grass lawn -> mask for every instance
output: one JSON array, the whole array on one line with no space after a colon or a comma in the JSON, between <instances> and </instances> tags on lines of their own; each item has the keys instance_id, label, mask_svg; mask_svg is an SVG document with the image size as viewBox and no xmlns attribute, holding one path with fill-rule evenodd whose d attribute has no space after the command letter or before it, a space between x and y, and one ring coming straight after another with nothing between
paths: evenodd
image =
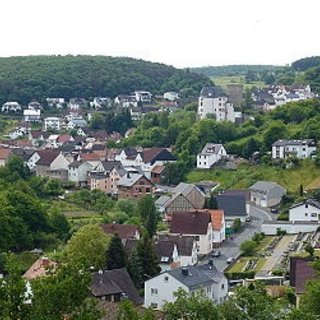
<instances>
[{"instance_id":1,"label":"grass lawn","mask_svg":"<svg viewBox=\"0 0 320 320\"><path fill-rule=\"evenodd\" d=\"M54 206L58 207L64 215L68 218L77 218L75 219L84 218L97 218L102 217L95 211L88 210L82 207L72 203L70 203L66 201L61 200L57 200L55 201L54 202Z\"/></svg>"},{"instance_id":2,"label":"grass lawn","mask_svg":"<svg viewBox=\"0 0 320 320\"><path fill-rule=\"evenodd\" d=\"M231 268L226 271L228 273L238 273L243 271L243 269L248 261L254 258L255 257L241 257L241 258L237 260L237 261ZM258 261L256 267L251 271L259 272L260 270L263 266L266 260L265 258L258 258Z\"/></svg>"},{"instance_id":3,"label":"grass lawn","mask_svg":"<svg viewBox=\"0 0 320 320\"><path fill-rule=\"evenodd\" d=\"M243 75L239 75L237 76L229 76L211 77L211 80L216 84L214 85L220 86L224 89L230 84L242 84L245 90L246 88L251 89L253 86L258 87L265 87L267 86L264 82L260 81L255 81L250 83L246 83L245 80L245 76Z\"/></svg>"},{"instance_id":4,"label":"grass lawn","mask_svg":"<svg viewBox=\"0 0 320 320\"><path fill-rule=\"evenodd\" d=\"M261 253L265 251L267 246L268 246L275 237L276 236L266 236L259 244L256 249L257 254L258 253Z\"/></svg>"},{"instance_id":5,"label":"grass lawn","mask_svg":"<svg viewBox=\"0 0 320 320\"><path fill-rule=\"evenodd\" d=\"M187 176L187 182L196 182L204 180L211 180L220 183L222 189L246 189L258 180L268 180L277 182L284 187L290 192L298 193L300 184L301 184L305 187L309 185L314 181L320 177L320 168L315 167L313 160L307 159L300 162L300 165L289 169L284 169L277 166L264 165L264 164L254 166L249 164L242 164L235 170L214 169L206 170L200 170L196 169L190 172Z\"/></svg>"}]
</instances>

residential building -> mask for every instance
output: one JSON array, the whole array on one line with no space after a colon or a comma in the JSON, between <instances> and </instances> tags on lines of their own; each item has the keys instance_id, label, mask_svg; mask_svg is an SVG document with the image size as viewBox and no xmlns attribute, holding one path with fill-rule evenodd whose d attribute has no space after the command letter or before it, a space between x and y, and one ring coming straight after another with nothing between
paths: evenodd
<instances>
[{"instance_id":1,"label":"residential building","mask_svg":"<svg viewBox=\"0 0 320 320\"><path fill-rule=\"evenodd\" d=\"M153 185L151 181L142 174L137 172L128 172L122 177L121 177L117 184L118 190L118 198L120 199L131 198L139 198L143 197L147 195L151 195L153 191Z\"/></svg>"},{"instance_id":2,"label":"residential building","mask_svg":"<svg viewBox=\"0 0 320 320\"><path fill-rule=\"evenodd\" d=\"M46 98L46 100L48 107L54 107L58 109L64 108L63 107L63 106L65 103L65 99L63 98Z\"/></svg>"},{"instance_id":3,"label":"residential building","mask_svg":"<svg viewBox=\"0 0 320 320\"><path fill-rule=\"evenodd\" d=\"M123 166L141 166L143 163L142 155L141 154L142 150L138 150L134 148L124 148L121 152L120 154L116 154L114 159L121 162Z\"/></svg>"},{"instance_id":4,"label":"residential building","mask_svg":"<svg viewBox=\"0 0 320 320\"><path fill-rule=\"evenodd\" d=\"M166 166L155 165L151 170L150 174L151 178L151 182L155 184L161 184L165 182L167 180L168 176L168 170Z\"/></svg>"},{"instance_id":5,"label":"residential building","mask_svg":"<svg viewBox=\"0 0 320 320\"><path fill-rule=\"evenodd\" d=\"M163 96L164 99L171 101L176 101L180 99L180 94L176 92L165 92Z\"/></svg>"},{"instance_id":6,"label":"residential building","mask_svg":"<svg viewBox=\"0 0 320 320\"><path fill-rule=\"evenodd\" d=\"M195 209L192 204L183 194L179 192L172 196L168 195L163 195L158 198L155 202L155 205L158 211L168 216L170 216L175 212L188 211ZM171 218L167 217L168 221L169 220Z\"/></svg>"},{"instance_id":7,"label":"residential building","mask_svg":"<svg viewBox=\"0 0 320 320\"><path fill-rule=\"evenodd\" d=\"M59 131L61 128L61 119L57 117L48 117L44 119L44 130L46 131L50 130Z\"/></svg>"},{"instance_id":8,"label":"residential building","mask_svg":"<svg viewBox=\"0 0 320 320\"><path fill-rule=\"evenodd\" d=\"M281 201L282 197L286 194L286 189L281 186L275 182L265 181L258 181L253 185L249 188L250 192L250 200L255 204L262 207L272 207L278 205Z\"/></svg>"},{"instance_id":9,"label":"residential building","mask_svg":"<svg viewBox=\"0 0 320 320\"><path fill-rule=\"evenodd\" d=\"M135 96L136 100L139 101L140 101L144 103L150 103L152 99L152 94L150 92L146 91L136 91L131 95Z\"/></svg>"},{"instance_id":10,"label":"residential building","mask_svg":"<svg viewBox=\"0 0 320 320\"><path fill-rule=\"evenodd\" d=\"M88 103L85 99L81 98L72 98L69 100L68 107L71 110L78 110L82 108L85 108L88 104Z\"/></svg>"},{"instance_id":11,"label":"residential building","mask_svg":"<svg viewBox=\"0 0 320 320\"><path fill-rule=\"evenodd\" d=\"M40 103L36 101L33 101L28 104L28 109L31 110L41 110L42 108L41 104Z\"/></svg>"},{"instance_id":12,"label":"residential building","mask_svg":"<svg viewBox=\"0 0 320 320\"><path fill-rule=\"evenodd\" d=\"M178 193L182 193L189 201L195 209L202 209L205 203L205 199L206 197L204 193L195 185L182 182L174 188L173 193L174 194Z\"/></svg>"},{"instance_id":13,"label":"residential building","mask_svg":"<svg viewBox=\"0 0 320 320\"><path fill-rule=\"evenodd\" d=\"M317 148L316 143L314 139L307 139L303 140L279 140L272 144L272 158L275 159L284 159L290 156L294 156L300 159L302 159L310 157L316 153Z\"/></svg>"},{"instance_id":14,"label":"residential building","mask_svg":"<svg viewBox=\"0 0 320 320\"><path fill-rule=\"evenodd\" d=\"M38 146L44 142L49 136L49 133L43 132L44 131L35 130L31 130L29 134L29 142L30 140L33 146Z\"/></svg>"},{"instance_id":15,"label":"residential building","mask_svg":"<svg viewBox=\"0 0 320 320\"><path fill-rule=\"evenodd\" d=\"M227 153L223 145L221 144L207 143L200 153L197 156L197 168L202 169L209 169L217 162L222 159L227 159Z\"/></svg>"},{"instance_id":16,"label":"residential building","mask_svg":"<svg viewBox=\"0 0 320 320\"><path fill-rule=\"evenodd\" d=\"M21 105L17 102L7 102L3 104L2 107L1 111L4 112L17 112L22 110L22 109Z\"/></svg>"},{"instance_id":17,"label":"residential building","mask_svg":"<svg viewBox=\"0 0 320 320\"><path fill-rule=\"evenodd\" d=\"M295 204L289 208L289 221L292 222L299 221L310 222L308 221L316 222L320 222L320 202L314 199L309 199L305 201L300 203Z\"/></svg>"},{"instance_id":18,"label":"residential building","mask_svg":"<svg viewBox=\"0 0 320 320\"><path fill-rule=\"evenodd\" d=\"M144 299L144 306L156 309L162 309L165 303L170 302L174 302L176 299L175 293L180 289L182 289L188 293L194 293L202 290L207 297L215 303L218 304L224 302L226 299L228 291L228 281L222 272L218 271L214 265L211 259L208 264L198 265L178 268L176 269L168 270L153 278L145 282Z\"/></svg>"},{"instance_id":19,"label":"residential building","mask_svg":"<svg viewBox=\"0 0 320 320\"><path fill-rule=\"evenodd\" d=\"M198 253L202 255L206 255L212 251L212 235L213 237L211 218L210 213L203 211L195 211L178 212L172 215L170 226L170 235L194 236L197 242Z\"/></svg>"},{"instance_id":20,"label":"residential building","mask_svg":"<svg viewBox=\"0 0 320 320\"><path fill-rule=\"evenodd\" d=\"M112 100L108 97L95 97L92 102L90 102L91 107L95 108L96 109L100 109L106 107L110 107L112 104Z\"/></svg>"},{"instance_id":21,"label":"residential building","mask_svg":"<svg viewBox=\"0 0 320 320\"><path fill-rule=\"evenodd\" d=\"M119 106L128 108L131 107L137 107L138 105L138 100L137 100L135 95L119 95L114 99L114 103Z\"/></svg>"},{"instance_id":22,"label":"residential building","mask_svg":"<svg viewBox=\"0 0 320 320\"><path fill-rule=\"evenodd\" d=\"M120 269L106 270L100 270L92 274L92 278L90 286L90 291L94 297L104 301L119 302L123 299L126 298L133 302L134 304L138 305L142 305L142 299L134 285L134 284L125 267Z\"/></svg>"},{"instance_id":23,"label":"residential building","mask_svg":"<svg viewBox=\"0 0 320 320\"><path fill-rule=\"evenodd\" d=\"M24 121L27 122L40 122L41 120L41 110L26 109L23 111Z\"/></svg>"},{"instance_id":24,"label":"residential building","mask_svg":"<svg viewBox=\"0 0 320 320\"><path fill-rule=\"evenodd\" d=\"M0 167L5 166L9 159L12 154L12 153L11 149L7 148L0 148Z\"/></svg>"},{"instance_id":25,"label":"residential building","mask_svg":"<svg viewBox=\"0 0 320 320\"><path fill-rule=\"evenodd\" d=\"M225 239L226 238L225 231L226 227L224 210L211 210L211 209L207 211L210 213L213 232L213 246L217 246L221 244Z\"/></svg>"},{"instance_id":26,"label":"residential building","mask_svg":"<svg viewBox=\"0 0 320 320\"><path fill-rule=\"evenodd\" d=\"M18 127L13 131L8 134L8 135L11 140L14 140L25 135L30 131L29 128L23 127Z\"/></svg>"},{"instance_id":27,"label":"residential building","mask_svg":"<svg viewBox=\"0 0 320 320\"><path fill-rule=\"evenodd\" d=\"M84 119L74 119L70 120L67 124L67 129L70 130L70 129L83 128L87 127L88 124L86 120Z\"/></svg>"},{"instance_id":28,"label":"residential building","mask_svg":"<svg viewBox=\"0 0 320 320\"><path fill-rule=\"evenodd\" d=\"M220 87L204 87L201 91L198 103L198 118L203 119L210 115L214 117L217 122L226 121L230 121L234 123L236 122L236 118L234 110L233 104L229 102L229 100L225 93L222 91Z\"/></svg>"},{"instance_id":29,"label":"residential building","mask_svg":"<svg viewBox=\"0 0 320 320\"><path fill-rule=\"evenodd\" d=\"M88 174L93 168L93 166L89 163L85 161L82 160L78 161L74 161L68 165L68 180L74 182L76 185L81 186L86 186L87 184L88 178Z\"/></svg>"},{"instance_id":30,"label":"residential building","mask_svg":"<svg viewBox=\"0 0 320 320\"><path fill-rule=\"evenodd\" d=\"M111 223L107 224L102 224L101 226L104 232L108 235L115 235L117 234L124 244L129 240L139 240L141 236L140 230L139 226L135 225L123 224L114 223Z\"/></svg>"},{"instance_id":31,"label":"residential building","mask_svg":"<svg viewBox=\"0 0 320 320\"><path fill-rule=\"evenodd\" d=\"M32 280L41 277L43 277L49 274L57 267L57 263L55 261L51 260L48 258L43 256L36 260L31 266L22 276L24 279L28 280Z\"/></svg>"},{"instance_id":32,"label":"residential building","mask_svg":"<svg viewBox=\"0 0 320 320\"><path fill-rule=\"evenodd\" d=\"M99 190L106 193L108 192L108 188L109 174L107 174L100 172L89 172L88 175L88 186L89 186L91 191L94 190Z\"/></svg>"},{"instance_id":33,"label":"residential building","mask_svg":"<svg viewBox=\"0 0 320 320\"><path fill-rule=\"evenodd\" d=\"M245 220L248 216L248 214L246 204L246 200L245 196L241 195L233 195L222 194L215 196L219 210L223 210L225 219L229 221L232 221L238 218L242 221L240 222L245 222Z\"/></svg>"}]
</instances>

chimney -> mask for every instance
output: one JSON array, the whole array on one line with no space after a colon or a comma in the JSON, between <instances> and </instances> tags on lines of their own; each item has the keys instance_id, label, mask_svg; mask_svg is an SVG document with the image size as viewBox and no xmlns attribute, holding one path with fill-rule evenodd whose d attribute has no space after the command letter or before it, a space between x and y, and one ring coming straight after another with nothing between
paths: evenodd
<instances>
[{"instance_id":1,"label":"chimney","mask_svg":"<svg viewBox=\"0 0 320 320\"><path fill-rule=\"evenodd\" d=\"M188 268L186 267L182 267L181 271L182 275L187 276L188 276L189 272L188 273Z\"/></svg>"}]
</instances>

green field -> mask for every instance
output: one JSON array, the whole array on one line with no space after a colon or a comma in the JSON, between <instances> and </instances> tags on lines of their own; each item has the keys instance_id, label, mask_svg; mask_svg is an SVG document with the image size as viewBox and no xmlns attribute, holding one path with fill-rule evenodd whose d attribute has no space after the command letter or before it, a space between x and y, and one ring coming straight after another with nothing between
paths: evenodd
<instances>
[{"instance_id":1,"label":"green field","mask_svg":"<svg viewBox=\"0 0 320 320\"><path fill-rule=\"evenodd\" d=\"M265 164L258 165L242 164L235 170L214 169L206 170L200 170L196 169L190 172L187 176L187 182L197 182L205 180L209 180L219 182L222 189L246 189L258 180L262 180L275 181L287 189L287 191L295 193L298 192L300 186L302 183L305 189L307 187L320 177L320 168L316 167L312 159L306 159L308 160L301 161L299 165L289 169L284 169L278 166L264 165Z\"/></svg>"},{"instance_id":2,"label":"green field","mask_svg":"<svg viewBox=\"0 0 320 320\"><path fill-rule=\"evenodd\" d=\"M238 273L243 272L243 269L248 261L254 258L252 257L243 257L238 260L237 261L233 266L226 270L227 273ZM257 272L261 271L260 270L263 266L266 260L265 258L258 258L258 261L256 266L252 271Z\"/></svg>"},{"instance_id":3,"label":"green field","mask_svg":"<svg viewBox=\"0 0 320 320\"><path fill-rule=\"evenodd\" d=\"M244 75L241 75L237 76L229 76L211 77L211 80L216 84L214 85L220 86L225 89L229 84L242 84L245 90L246 89L250 89L255 86L261 88L261 87L265 87L267 86L264 82L260 81L255 81L250 83L246 83L245 81L245 77Z\"/></svg>"}]
</instances>

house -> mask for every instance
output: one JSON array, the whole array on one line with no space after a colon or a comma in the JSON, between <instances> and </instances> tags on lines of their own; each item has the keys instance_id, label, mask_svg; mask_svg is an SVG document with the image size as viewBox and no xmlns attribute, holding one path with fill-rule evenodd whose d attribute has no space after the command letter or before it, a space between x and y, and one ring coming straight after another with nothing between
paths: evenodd
<instances>
[{"instance_id":1,"label":"house","mask_svg":"<svg viewBox=\"0 0 320 320\"><path fill-rule=\"evenodd\" d=\"M51 272L57 267L57 263L52 260L46 257L40 257L40 258L36 260L30 268L24 273L22 277L27 280L31 280L48 275Z\"/></svg>"},{"instance_id":2,"label":"house","mask_svg":"<svg viewBox=\"0 0 320 320\"><path fill-rule=\"evenodd\" d=\"M61 119L57 117L48 117L44 119L44 130L46 131L50 130L59 131L61 128Z\"/></svg>"},{"instance_id":3,"label":"house","mask_svg":"<svg viewBox=\"0 0 320 320\"><path fill-rule=\"evenodd\" d=\"M27 134L30 130L29 128L25 127L17 127L15 130L9 133L9 138L13 140L14 140Z\"/></svg>"},{"instance_id":4,"label":"house","mask_svg":"<svg viewBox=\"0 0 320 320\"><path fill-rule=\"evenodd\" d=\"M74 140L74 139L71 135L65 134L60 135L58 134L53 134L49 136L47 140L47 147L50 148L58 148L69 142L73 142Z\"/></svg>"},{"instance_id":5,"label":"house","mask_svg":"<svg viewBox=\"0 0 320 320\"><path fill-rule=\"evenodd\" d=\"M197 156L197 168L202 169L210 169L212 165L219 161L219 160L228 158L227 157L227 153L223 145L221 144L207 143L200 153Z\"/></svg>"},{"instance_id":6,"label":"house","mask_svg":"<svg viewBox=\"0 0 320 320\"><path fill-rule=\"evenodd\" d=\"M198 249L198 253L202 255L206 255L212 251L212 227L211 218L208 212L195 210L193 211L178 212L172 215L172 219L170 225L170 234L173 235L192 236L196 238Z\"/></svg>"},{"instance_id":7,"label":"house","mask_svg":"<svg viewBox=\"0 0 320 320\"><path fill-rule=\"evenodd\" d=\"M119 106L128 108L131 107L137 107L138 105L138 100L137 100L135 95L119 95L114 99L114 103Z\"/></svg>"},{"instance_id":8,"label":"house","mask_svg":"<svg viewBox=\"0 0 320 320\"><path fill-rule=\"evenodd\" d=\"M294 288L297 298L297 305L299 305L301 295L305 292L306 286L308 281L316 279L317 275L317 271L315 269L312 264L312 259L303 257L295 256L290 257L289 270L289 274L290 286Z\"/></svg>"},{"instance_id":9,"label":"house","mask_svg":"<svg viewBox=\"0 0 320 320\"><path fill-rule=\"evenodd\" d=\"M158 235L158 236L154 243L155 251L157 259L162 271L177 268L183 266L194 265L198 262L197 253L197 246L195 238L191 236L180 236L162 235Z\"/></svg>"},{"instance_id":10,"label":"house","mask_svg":"<svg viewBox=\"0 0 320 320\"><path fill-rule=\"evenodd\" d=\"M76 185L81 186L87 186L88 174L93 168L93 166L89 163L85 161L81 160L79 161L74 161L68 165L68 180L74 182Z\"/></svg>"},{"instance_id":11,"label":"house","mask_svg":"<svg viewBox=\"0 0 320 320\"><path fill-rule=\"evenodd\" d=\"M118 197L119 199L132 198L139 198L152 194L153 190L153 185L151 181L142 174L138 172L128 172L124 176L120 178L117 184L118 190Z\"/></svg>"},{"instance_id":12,"label":"house","mask_svg":"<svg viewBox=\"0 0 320 320\"><path fill-rule=\"evenodd\" d=\"M207 210L210 214L211 218L211 222L213 231L213 246L217 246L221 244L225 239L226 238L225 231L226 227L224 210Z\"/></svg>"},{"instance_id":13,"label":"house","mask_svg":"<svg viewBox=\"0 0 320 320\"><path fill-rule=\"evenodd\" d=\"M317 148L316 143L314 139L307 139L303 140L279 140L272 144L272 158L275 159L284 159L290 156L294 156L300 159L304 159L310 157L316 153Z\"/></svg>"},{"instance_id":14,"label":"house","mask_svg":"<svg viewBox=\"0 0 320 320\"><path fill-rule=\"evenodd\" d=\"M233 104L229 102L229 100L225 93L224 93L220 87L204 87L201 91L200 96L198 100L198 111L197 113L199 118L202 119L206 118L208 116L213 116L217 122L226 121L230 121L234 123L236 122L236 117L234 109Z\"/></svg>"},{"instance_id":15,"label":"house","mask_svg":"<svg viewBox=\"0 0 320 320\"><path fill-rule=\"evenodd\" d=\"M33 156L36 152L32 149L22 148L13 148L12 151L13 154L21 158L26 166L28 166L30 170L34 168L33 159L34 159Z\"/></svg>"},{"instance_id":16,"label":"house","mask_svg":"<svg viewBox=\"0 0 320 320\"><path fill-rule=\"evenodd\" d=\"M182 182L174 188L173 193L173 194L177 193L181 193L187 198L194 208L198 209L202 209L205 203L205 195L199 188L192 184L188 184Z\"/></svg>"},{"instance_id":17,"label":"house","mask_svg":"<svg viewBox=\"0 0 320 320\"><path fill-rule=\"evenodd\" d=\"M242 221L240 222L245 222L245 220L248 216L246 204L246 200L245 196L241 195L235 195L222 194L215 196L219 210L223 210L225 219L229 221L232 221L238 218Z\"/></svg>"},{"instance_id":18,"label":"house","mask_svg":"<svg viewBox=\"0 0 320 320\"><path fill-rule=\"evenodd\" d=\"M83 128L87 127L88 124L86 120L84 119L73 119L69 121L67 125L67 129L70 130L70 129Z\"/></svg>"},{"instance_id":19,"label":"house","mask_svg":"<svg viewBox=\"0 0 320 320\"><path fill-rule=\"evenodd\" d=\"M183 194L179 192L172 196L167 195L163 195L158 198L155 202L155 205L158 211L167 215L170 216L175 212L188 211L195 209L192 204ZM169 216L167 219L170 220Z\"/></svg>"},{"instance_id":20,"label":"house","mask_svg":"<svg viewBox=\"0 0 320 320\"><path fill-rule=\"evenodd\" d=\"M164 99L167 100L172 101L176 101L180 99L180 94L176 92L165 92L163 96Z\"/></svg>"},{"instance_id":21,"label":"house","mask_svg":"<svg viewBox=\"0 0 320 320\"><path fill-rule=\"evenodd\" d=\"M23 111L24 121L27 122L40 122L41 118L41 111L40 109L36 110L30 109L26 109Z\"/></svg>"},{"instance_id":22,"label":"house","mask_svg":"<svg viewBox=\"0 0 320 320\"><path fill-rule=\"evenodd\" d=\"M294 205L289 208L289 222L302 221L306 222L310 221L315 222L320 222L320 204L317 200L311 199L309 199L305 201Z\"/></svg>"},{"instance_id":23,"label":"house","mask_svg":"<svg viewBox=\"0 0 320 320\"><path fill-rule=\"evenodd\" d=\"M124 148L120 153L115 155L115 160L119 161L121 162L123 166L141 166L143 163L142 155L141 154L142 150L138 150L134 148Z\"/></svg>"},{"instance_id":24,"label":"house","mask_svg":"<svg viewBox=\"0 0 320 320\"><path fill-rule=\"evenodd\" d=\"M0 167L5 166L7 162L12 154L12 153L11 149L7 148L0 148Z\"/></svg>"},{"instance_id":25,"label":"house","mask_svg":"<svg viewBox=\"0 0 320 320\"><path fill-rule=\"evenodd\" d=\"M204 294L213 302L217 304L224 302L226 299L228 291L228 281L222 272L218 271L214 265L211 259L208 264L197 265L168 270L145 282L144 299L144 306L156 309L161 309L166 302L174 302L176 298L175 294L180 288L190 294L203 290Z\"/></svg>"},{"instance_id":26,"label":"house","mask_svg":"<svg viewBox=\"0 0 320 320\"><path fill-rule=\"evenodd\" d=\"M125 268L120 269L106 270L100 270L92 274L92 278L90 286L90 290L93 296L98 299L103 300L115 302L119 302L124 298L128 299L137 305L142 304L142 299L134 285L132 280Z\"/></svg>"},{"instance_id":27,"label":"house","mask_svg":"<svg viewBox=\"0 0 320 320\"><path fill-rule=\"evenodd\" d=\"M31 130L29 134L29 139L32 143L32 145L37 146L38 146L42 143L49 137L49 133L43 132L44 131L35 130Z\"/></svg>"},{"instance_id":28,"label":"house","mask_svg":"<svg viewBox=\"0 0 320 320\"><path fill-rule=\"evenodd\" d=\"M131 95L134 96L137 101L140 101L144 103L151 103L152 98L152 94L150 92L146 91L136 91Z\"/></svg>"},{"instance_id":29,"label":"house","mask_svg":"<svg viewBox=\"0 0 320 320\"><path fill-rule=\"evenodd\" d=\"M33 101L28 104L28 109L31 110L41 110L42 108L41 104L40 103L36 101Z\"/></svg>"},{"instance_id":30,"label":"house","mask_svg":"<svg viewBox=\"0 0 320 320\"><path fill-rule=\"evenodd\" d=\"M281 201L282 197L286 194L286 190L281 186L275 182L265 181L258 181L253 185L249 188L250 192L250 200L255 204L262 207L272 207L278 205Z\"/></svg>"},{"instance_id":31,"label":"house","mask_svg":"<svg viewBox=\"0 0 320 320\"><path fill-rule=\"evenodd\" d=\"M38 161L35 164L35 171L37 176L43 176L51 178L55 178L61 180L68 180L68 170L69 162L59 150L53 149L45 149L36 151L39 157Z\"/></svg>"},{"instance_id":32,"label":"house","mask_svg":"<svg viewBox=\"0 0 320 320\"><path fill-rule=\"evenodd\" d=\"M164 183L167 179L168 175L168 171L166 167L165 166L155 165L151 170L151 177L150 179L152 183L156 184L160 184Z\"/></svg>"},{"instance_id":33,"label":"house","mask_svg":"<svg viewBox=\"0 0 320 320\"><path fill-rule=\"evenodd\" d=\"M112 100L108 97L95 97L92 102L90 102L91 107L95 108L96 109L100 109L106 107L110 107L112 104Z\"/></svg>"},{"instance_id":34,"label":"house","mask_svg":"<svg viewBox=\"0 0 320 320\"><path fill-rule=\"evenodd\" d=\"M108 224L102 224L101 226L104 232L109 235L113 235L117 234L124 244L129 240L139 240L141 236L139 226L135 225L123 224L114 223L110 223Z\"/></svg>"},{"instance_id":35,"label":"house","mask_svg":"<svg viewBox=\"0 0 320 320\"><path fill-rule=\"evenodd\" d=\"M17 112L22 110L22 109L21 105L17 102L7 102L3 104L2 107L1 111L4 112Z\"/></svg>"},{"instance_id":36,"label":"house","mask_svg":"<svg viewBox=\"0 0 320 320\"><path fill-rule=\"evenodd\" d=\"M59 109L63 108L63 106L65 103L65 99L63 98L46 98L46 102L49 108L50 107L55 107Z\"/></svg>"},{"instance_id":37,"label":"house","mask_svg":"<svg viewBox=\"0 0 320 320\"><path fill-rule=\"evenodd\" d=\"M87 105L88 104L86 100L82 98L72 98L69 100L68 107L71 110L78 110L82 108L85 108Z\"/></svg>"},{"instance_id":38,"label":"house","mask_svg":"<svg viewBox=\"0 0 320 320\"><path fill-rule=\"evenodd\" d=\"M91 191L94 190L99 190L103 192L107 193L108 191L109 174L106 174L102 172L89 172L88 175L88 186L89 186Z\"/></svg>"}]
</instances>

